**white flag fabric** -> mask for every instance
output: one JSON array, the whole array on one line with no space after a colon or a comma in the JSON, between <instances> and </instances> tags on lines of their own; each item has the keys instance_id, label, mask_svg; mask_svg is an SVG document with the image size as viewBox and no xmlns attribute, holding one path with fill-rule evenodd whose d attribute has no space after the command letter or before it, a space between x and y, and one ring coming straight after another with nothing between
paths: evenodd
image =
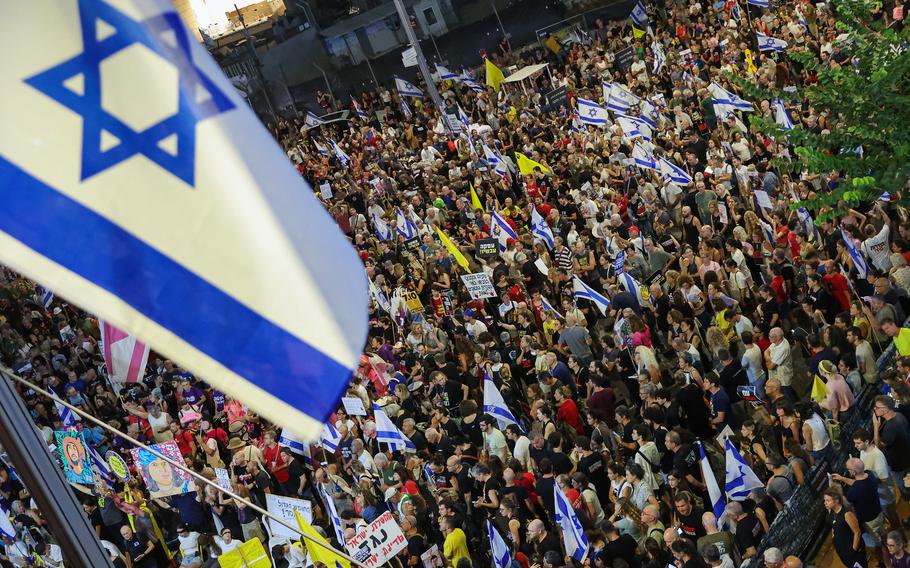
<instances>
[{"instance_id":1,"label":"white flag fabric","mask_svg":"<svg viewBox=\"0 0 910 568\"><path fill-rule=\"evenodd\" d=\"M494 172L501 176L505 176L508 172L508 167L505 161L499 153L492 150L485 144L482 144L485 158L490 165Z\"/></svg>"},{"instance_id":2,"label":"white flag fabric","mask_svg":"<svg viewBox=\"0 0 910 568\"><path fill-rule=\"evenodd\" d=\"M423 92L417 87L408 81L395 76L395 82L396 88L401 96L404 96L418 98L423 98Z\"/></svg>"},{"instance_id":3,"label":"white flag fabric","mask_svg":"<svg viewBox=\"0 0 910 568\"><path fill-rule=\"evenodd\" d=\"M609 114L607 110L594 102L583 98L577 98L578 109L577 110L579 119L583 124L599 126L605 126L609 121Z\"/></svg>"},{"instance_id":4,"label":"white flag fabric","mask_svg":"<svg viewBox=\"0 0 910 568\"><path fill-rule=\"evenodd\" d=\"M87 448L91 463L95 472L108 488L114 489L115 484L114 479L109 465L105 460L92 445L86 443Z\"/></svg>"},{"instance_id":5,"label":"white flag fabric","mask_svg":"<svg viewBox=\"0 0 910 568\"><path fill-rule=\"evenodd\" d=\"M773 106L775 113L775 121L778 127L784 130L793 130L793 123L789 116L783 103L780 99L774 99Z\"/></svg>"},{"instance_id":6,"label":"white flag fabric","mask_svg":"<svg viewBox=\"0 0 910 568\"><path fill-rule=\"evenodd\" d=\"M459 75L456 74L449 70L444 66L436 64L436 78L438 81L457 80L459 79Z\"/></svg>"},{"instance_id":7,"label":"white flag fabric","mask_svg":"<svg viewBox=\"0 0 910 568\"><path fill-rule=\"evenodd\" d=\"M842 228L841 230L841 235L847 250L853 261L857 274L860 279L866 279L869 271L869 264L861 251L857 249L853 238L846 233Z\"/></svg>"},{"instance_id":8,"label":"white flag fabric","mask_svg":"<svg viewBox=\"0 0 910 568\"><path fill-rule=\"evenodd\" d=\"M764 487L764 485L734 446L728 437L726 441L725 473L725 492L728 500L740 501L745 500L753 489Z\"/></svg>"},{"instance_id":9,"label":"white flag fabric","mask_svg":"<svg viewBox=\"0 0 910 568\"><path fill-rule=\"evenodd\" d=\"M639 137L647 141L651 141L652 137L652 129L646 122L639 118L618 113L615 113L616 123L622 128L623 134L623 138L629 140Z\"/></svg>"},{"instance_id":10,"label":"white flag fabric","mask_svg":"<svg viewBox=\"0 0 910 568\"><path fill-rule=\"evenodd\" d=\"M491 215L491 224L490 222L491 237L498 239L500 253L507 249L507 242L509 238L517 240L517 235L512 227L496 212L492 210Z\"/></svg>"},{"instance_id":11,"label":"white flag fabric","mask_svg":"<svg viewBox=\"0 0 910 568\"><path fill-rule=\"evenodd\" d=\"M2 507L0 507L0 535L2 535L13 541L15 541L16 530L11 520L9 512Z\"/></svg>"},{"instance_id":12,"label":"white flag fabric","mask_svg":"<svg viewBox=\"0 0 910 568\"><path fill-rule=\"evenodd\" d=\"M319 491L326 505L338 543L343 547L346 543L342 524L332 497L323 488Z\"/></svg>"},{"instance_id":13,"label":"white flag fabric","mask_svg":"<svg viewBox=\"0 0 910 568\"><path fill-rule=\"evenodd\" d=\"M634 94L621 84L617 83L605 83L603 85L605 99L609 110L624 113L628 111L633 106L639 104L640 98ZM607 93L607 87L609 84L609 93Z\"/></svg>"},{"instance_id":14,"label":"white flag fabric","mask_svg":"<svg viewBox=\"0 0 910 568\"><path fill-rule=\"evenodd\" d=\"M329 452L334 453L337 449L341 441L341 435L332 424L328 423L323 425L322 433L320 439L320 445Z\"/></svg>"},{"instance_id":15,"label":"white flag fabric","mask_svg":"<svg viewBox=\"0 0 910 568\"><path fill-rule=\"evenodd\" d=\"M579 562L583 563L589 549L589 542L582 526L572 506L557 484L554 484L555 514L556 523L560 526L563 538L564 546L567 554Z\"/></svg>"},{"instance_id":16,"label":"white flag fabric","mask_svg":"<svg viewBox=\"0 0 910 568\"><path fill-rule=\"evenodd\" d=\"M788 48L788 44L786 41L766 35L760 32L756 32L757 43L759 51L768 51L783 52Z\"/></svg>"},{"instance_id":17,"label":"white flag fabric","mask_svg":"<svg viewBox=\"0 0 910 568\"><path fill-rule=\"evenodd\" d=\"M637 166L646 169L658 171L656 160L652 153L640 144L636 144L633 148L632 154L631 154Z\"/></svg>"},{"instance_id":18,"label":"white flag fabric","mask_svg":"<svg viewBox=\"0 0 910 568\"><path fill-rule=\"evenodd\" d=\"M61 423L66 427L75 426L76 422L81 420L80 416L59 402L54 401L55 407L61 419ZM50 393L62 399L54 390L49 388Z\"/></svg>"},{"instance_id":19,"label":"white flag fabric","mask_svg":"<svg viewBox=\"0 0 910 568\"><path fill-rule=\"evenodd\" d=\"M464 69L458 79L465 85L475 92L482 92L485 88L479 83Z\"/></svg>"},{"instance_id":20,"label":"white flag fabric","mask_svg":"<svg viewBox=\"0 0 910 568\"><path fill-rule=\"evenodd\" d=\"M309 110L305 117L305 128L309 129L310 128L317 127L323 125L325 121L311 112Z\"/></svg>"},{"instance_id":21,"label":"white flag fabric","mask_svg":"<svg viewBox=\"0 0 910 568\"><path fill-rule=\"evenodd\" d=\"M641 1L638 1L629 16L633 23L640 28L644 28L649 23L649 18L644 6Z\"/></svg>"},{"instance_id":22,"label":"white flag fabric","mask_svg":"<svg viewBox=\"0 0 910 568\"><path fill-rule=\"evenodd\" d=\"M709 83L708 89L712 96L715 105L722 104L729 106L733 109L748 112L754 111L754 107L752 103L725 89L716 82Z\"/></svg>"},{"instance_id":23,"label":"white flag fabric","mask_svg":"<svg viewBox=\"0 0 910 568\"><path fill-rule=\"evenodd\" d=\"M374 284L373 280L369 280L369 293L372 300L376 303L379 308L388 313L391 314L391 303L386 293Z\"/></svg>"},{"instance_id":24,"label":"white flag fabric","mask_svg":"<svg viewBox=\"0 0 910 568\"><path fill-rule=\"evenodd\" d=\"M492 553L493 565L496 568L509 568L512 562L511 554L508 546L502 537L493 525L491 521L487 519L488 534Z\"/></svg>"},{"instance_id":25,"label":"white flag fabric","mask_svg":"<svg viewBox=\"0 0 910 568\"><path fill-rule=\"evenodd\" d=\"M532 233L546 244L548 248L552 250L555 246L555 242L553 233L546 221L534 207L532 210Z\"/></svg>"},{"instance_id":26,"label":"white flag fabric","mask_svg":"<svg viewBox=\"0 0 910 568\"><path fill-rule=\"evenodd\" d=\"M698 442L700 466L705 485L706 485L713 512L718 519L723 515L725 506L724 496L719 487L715 476L701 442Z\"/></svg>"},{"instance_id":27,"label":"white flag fabric","mask_svg":"<svg viewBox=\"0 0 910 568\"><path fill-rule=\"evenodd\" d=\"M559 311L553 307L545 297L541 296L541 301L542 305L546 310L552 312L558 319L564 319L563 315Z\"/></svg>"},{"instance_id":28,"label":"white flag fabric","mask_svg":"<svg viewBox=\"0 0 910 568\"><path fill-rule=\"evenodd\" d=\"M309 445L305 442L301 441L296 438L289 431L282 431L282 432L278 440L278 444L289 448L293 452L302 455L309 455Z\"/></svg>"},{"instance_id":29,"label":"white flag fabric","mask_svg":"<svg viewBox=\"0 0 910 568\"><path fill-rule=\"evenodd\" d=\"M143 379L150 350L149 346L111 324L102 320L99 324L101 335L103 355L111 385L118 394L125 384L137 383Z\"/></svg>"},{"instance_id":30,"label":"white flag fabric","mask_svg":"<svg viewBox=\"0 0 910 568\"><path fill-rule=\"evenodd\" d=\"M484 373L484 393L483 408L484 412L495 417L501 429L503 429L510 424L518 424L513 414L507 405L501 393L492 379L487 373Z\"/></svg>"},{"instance_id":31,"label":"white flag fabric","mask_svg":"<svg viewBox=\"0 0 910 568\"><path fill-rule=\"evenodd\" d=\"M388 444L392 450L403 450L408 449L416 451L416 447L410 439L402 433L378 404L374 403L373 408L376 427L377 440Z\"/></svg>"},{"instance_id":32,"label":"white flag fabric","mask_svg":"<svg viewBox=\"0 0 910 568\"><path fill-rule=\"evenodd\" d=\"M665 65L666 63L666 54L659 40L654 40L651 45L653 56L653 65L652 70L654 74L659 74Z\"/></svg>"},{"instance_id":33,"label":"white flag fabric","mask_svg":"<svg viewBox=\"0 0 910 568\"><path fill-rule=\"evenodd\" d=\"M682 185L687 185L693 182L691 177L686 171L664 158L660 157L656 158L659 171L665 180L673 182Z\"/></svg>"},{"instance_id":34,"label":"white flag fabric","mask_svg":"<svg viewBox=\"0 0 910 568\"><path fill-rule=\"evenodd\" d=\"M404 214L400 208L396 208L396 229L397 233L406 239L411 239L417 237L417 228L413 220Z\"/></svg>"},{"instance_id":35,"label":"white flag fabric","mask_svg":"<svg viewBox=\"0 0 910 568\"><path fill-rule=\"evenodd\" d=\"M261 415L306 437L316 437L337 403L359 358L367 334L367 283L359 256L267 131L200 43L187 31L172 3L165 0L78 0L11 2L1 26L5 40L20 55L7 61L1 81L4 100L0 134L0 261L144 342L225 393L242 400Z\"/></svg>"},{"instance_id":36,"label":"white flag fabric","mask_svg":"<svg viewBox=\"0 0 910 568\"><path fill-rule=\"evenodd\" d=\"M605 316L610 303L610 301L606 297L596 291L585 283L576 275L573 279L573 289L575 298L581 298L591 301L600 311Z\"/></svg>"}]
</instances>

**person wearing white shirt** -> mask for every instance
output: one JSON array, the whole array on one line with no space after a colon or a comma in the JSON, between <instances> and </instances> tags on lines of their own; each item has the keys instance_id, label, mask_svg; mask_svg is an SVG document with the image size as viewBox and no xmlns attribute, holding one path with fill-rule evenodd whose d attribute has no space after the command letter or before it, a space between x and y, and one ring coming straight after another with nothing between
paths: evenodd
<instances>
[{"instance_id":1,"label":"person wearing white shirt","mask_svg":"<svg viewBox=\"0 0 910 568\"><path fill-rule=\"evenodd\" d=\"M221 554L224 554L233 550L240 546L243 542L242 540L234 539L230 528L224 528L221 532L220 536L217 542L221 550Z\"/></svg>"},{"instance_id":2,"label":"person wearing white shirt","mask_svg":"<svg viewBox=\"0 0 910 568\"><path fill-rule=\"evenodd\" d=\"M745 347L741 361L742 367L746 369L749 385L755 387L759 396L763 395L763 388L765 381L765 373L762 364L762 352L759 346L753 340L753 334L750 332L745 332L740 335Z\"/></svg>"},{"instance_id":3,"label":"person wearing white shirt","mask_svg":"<svg viewBox=\"0 0 910 568\"><path fill-rule=\"evenodd\" d=\"M487 327L483 322L476 318L476 314L473 310L469 309L464 312L465 321L464 326L468 335L472 340L477 341L480 335L488 331Z\"/></svg>"},{"instance_id":4,"label":"person wearing white shirt","mask_svg":"<svg viewBox=\"0 0 910 568\"><path fill-rule=\"evenodd\" d=\"M199 533L189 529L188 525L183 524L179 527L177 535L181 554L181 561L180 566L187 567L198 568L202 562L199 545Z\"/></svg>"},{"instance_id":5,"label":"person wearing white shirt","mask_svg":"<svg viewBox=\"0 0 910 568\"><path fill-rule=\"evenodd\" d=\"M514 443L513 453L513 458L519 462L525 471L531 471L530 441L528 437L522 434L518 425L511 424L505 427L505 434L506 438Z\"/></svg>"}]
</instances>

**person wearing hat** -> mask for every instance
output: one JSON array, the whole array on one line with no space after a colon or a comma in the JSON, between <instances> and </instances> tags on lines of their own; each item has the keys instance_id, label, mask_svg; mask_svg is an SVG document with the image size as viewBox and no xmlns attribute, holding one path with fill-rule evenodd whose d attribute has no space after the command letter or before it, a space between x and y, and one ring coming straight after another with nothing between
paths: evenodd
<instances>
[{"instance_id":1,"label":"person wearing hat","mask_svg":"<svg viewBox=\"0 0 910 568\"><path fill-rule=\"evenodd\" d=\"M473 309L468 309L464 311L464 327L469 337L476 342L477 342L481 334L486 333L488 329L485 323L477 319L477 312Z\"/></svg>"}]
</instances>

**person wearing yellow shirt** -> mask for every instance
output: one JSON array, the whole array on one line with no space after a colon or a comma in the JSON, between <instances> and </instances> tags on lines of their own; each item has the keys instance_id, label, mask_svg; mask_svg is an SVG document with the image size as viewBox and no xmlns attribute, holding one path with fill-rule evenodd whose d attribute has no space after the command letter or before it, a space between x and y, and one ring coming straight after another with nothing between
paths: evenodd
<instances>
[{"instance_id":1,"label":"person wearing yellow shirt","mask_svg":"<svg viewBox=\"0 0 910 568\"><path fill-rule=\"evenodd\" d=\"M447 517L441 520L441 529L446 536L444 542L444 548L443 553L449 566L456 566L461 558L465 558L470 560L470 556L464 531L460 528L456 527L453 521Z\"/></svg>"},{"instance_id":2,"label":"person wearing yellow shirt","mask_svg":"<svg viewBox=\"0 0 910 568\"><path fill-rule=\"evenodd\" d=\"M894 345L900 356L910 356L910 328L901 327L892 319L888 318L883 320L880 325L882 331L888 336L893 338Z\"/></svg>"}]
</instances>

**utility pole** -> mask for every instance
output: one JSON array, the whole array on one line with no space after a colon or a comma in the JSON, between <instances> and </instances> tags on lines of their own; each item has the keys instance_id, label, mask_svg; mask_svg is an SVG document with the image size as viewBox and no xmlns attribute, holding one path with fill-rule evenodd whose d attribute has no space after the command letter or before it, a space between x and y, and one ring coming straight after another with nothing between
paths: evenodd
<instances>
[{"instance_id":1,"label":"utility pole","mask_svg":"<svg viewBox=\"0 0 910 568\"><path fill-rule=\"evenodd\" d=\"M393 0L401 22L411 46L415 51L419 68L426 84L430 97L437 108L440 115L440 119L447 132L451 132L448 122L446 118L445 107L434 82L428 67L415 32L411 26L410 19L407 13L402 0Z\"/></svg>"},{"instance_id":2,"label":"utility pole","mask_svg":"<svg viewBox=\"0 0 910 568\"><path fill-rule=\"evenodd\" d=\"M268 87L262 72L262 64L255 47L253 40L246 27L244 17L236 4L234 4L235 10L242 28L242 32L246 41L249 52L256 70L257 75L261 85L263 93L269 112L276 127L278 124L278 118L273 105Z\"/></svg>"}]
</instances>

